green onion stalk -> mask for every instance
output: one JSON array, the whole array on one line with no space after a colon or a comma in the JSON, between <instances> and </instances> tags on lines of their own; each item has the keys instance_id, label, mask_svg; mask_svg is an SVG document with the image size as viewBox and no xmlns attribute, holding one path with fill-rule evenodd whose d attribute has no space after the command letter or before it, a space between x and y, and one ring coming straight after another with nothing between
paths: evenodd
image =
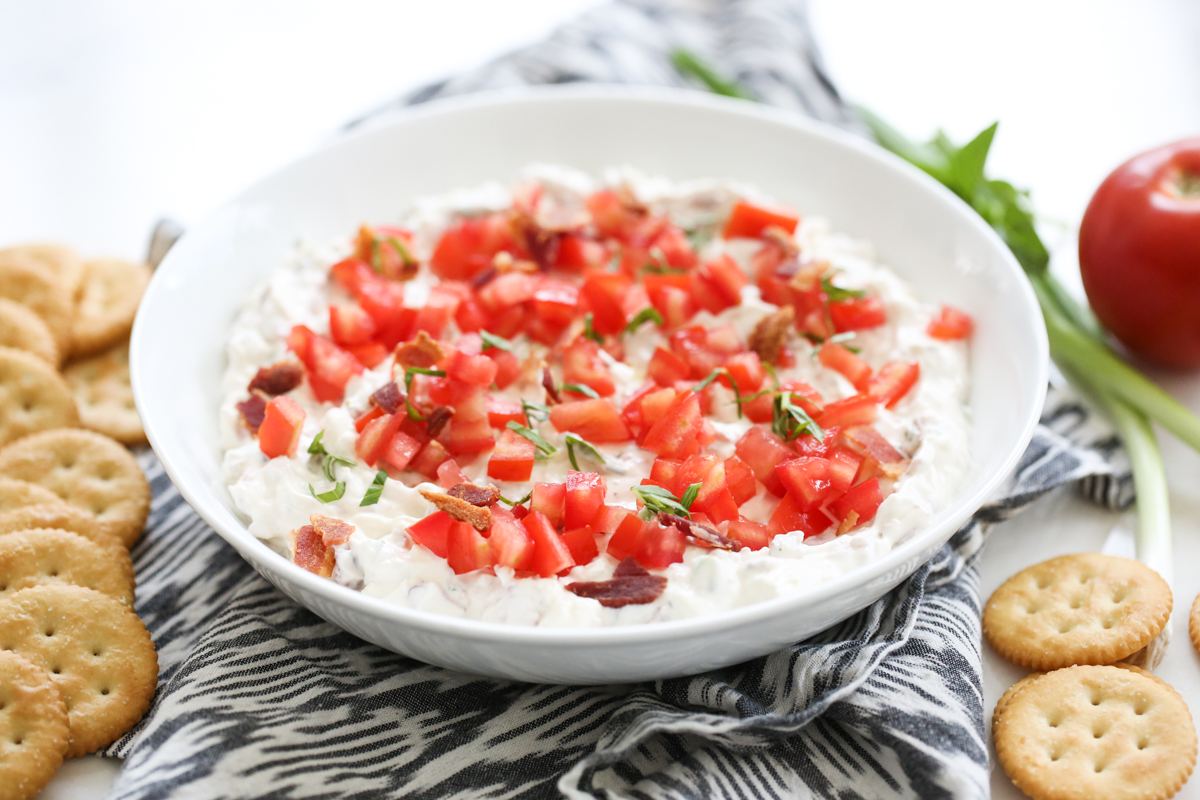
<instances>
[{"instance_id":1,"label":"green onion stalk","mask_svg":"<svg viewBox=\"0 0 1200 800\"><path fill-rule=\"evenodd\" d=\"M1099 404L1113 420L1129 454L1137 496L1138 532L1136 543L1138 558L1171 581L1171 541L1169 503L1165 470L1151 420L1193 448L1200 452L1200 419L1125 361L1108 345L1107 336L1091 313L1060 284L1049 270L1050 254L1037 233L1029 194L1004 181L986 177L985 165L998 124L991 125L965 145L956 145L940 130L929 143L913 142L870 111L860 108L859 114L880 145L942 183L976 211L1008 245L1030 281L1043 314L1052 358L1072 385ZM677 52L671 59L677 70L717 94L753 99L745 89L719 75L691 53ZM1169 627L1147 648L1143 662L1151 666L1159 661L1169 635Z\"/></svg>"}]
</instances>

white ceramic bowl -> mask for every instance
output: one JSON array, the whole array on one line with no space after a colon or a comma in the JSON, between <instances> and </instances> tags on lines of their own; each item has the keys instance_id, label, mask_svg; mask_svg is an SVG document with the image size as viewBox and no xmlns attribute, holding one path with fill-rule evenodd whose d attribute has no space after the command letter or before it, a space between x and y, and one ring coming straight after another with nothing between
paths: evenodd
<instances>
[{"instance_id":1,"label":"white ceramic bowl","mask_svg":"<svg viewBox=\"0 0 1200 800\"><path fill-rule=\"evenodd\" d=\"M701 672L766 654L839 622L883 595L930 557L1009 475L1032 434L1043 402L1048 364L1045 331L1033 294L1010 252L980 218L933 180L869 143L795 114L698 93L599 87L554 87L466 97L417 107L389 123L336 142L262 180L184 236L160 266L145 296L133 333L131 363L135 396L151 443L177 487L198 513L276 587L332 623L390 650L458 670L527 681L576 683L626 682ZM228 327L249 292L286 256L300 235L320 241L348 235L364 220L389 220L414 198L493 180L512 181L524 165L536 161L564 163L598 174L606 167L627 163L670 178L727 177L749 182L802 211L829 217L836 229L873 241L880 256L930 301L949 303L972 314L977 326L971 345L971 467L953 501L932 523L880 559L808 591L708 617L632 627L572 630L509 626L445 617L390 605L305 572L249 534L221 480L216 414Z\"/></svg>"}]
</instances>

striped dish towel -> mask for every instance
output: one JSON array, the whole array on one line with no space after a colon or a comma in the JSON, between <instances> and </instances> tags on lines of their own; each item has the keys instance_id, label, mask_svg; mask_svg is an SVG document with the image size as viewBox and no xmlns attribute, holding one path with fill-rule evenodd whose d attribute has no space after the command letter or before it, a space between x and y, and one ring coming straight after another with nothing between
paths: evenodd
<instances>
[{"instance_id":1,"label":"striped dish towel","mask_svg":"<svg viewBox=\"0 0 1200 800\"><path fill-rule=\"evenodd\" d=\"M398 656L356 639L290 601L256 573L183 502L151 452L141 458L155 493L148 531L133 553L139 581L136 607L159 647L161 679L152 709L142 723L107 751L127 759L109 798L460 798L987 797L987 764L981 682L978 555L990 524L1007 518L1052 489L1079 481L1091 498L1115 510L1133 501L1128 466L1113 434L1070 395L1052 389L1033 441L1005 488L909 579L883 599L835 628L766 657L701 676L611 687L526 685L465 675ZM588 81L681 85L666 56L679 45L694 50L767 101L852 129L857 124L822 71L801 3L771 0L667 4L625 1L600 7L535 46L398 100L396 108L454 93L519 84Z\"/></svg>"}]
</instances>

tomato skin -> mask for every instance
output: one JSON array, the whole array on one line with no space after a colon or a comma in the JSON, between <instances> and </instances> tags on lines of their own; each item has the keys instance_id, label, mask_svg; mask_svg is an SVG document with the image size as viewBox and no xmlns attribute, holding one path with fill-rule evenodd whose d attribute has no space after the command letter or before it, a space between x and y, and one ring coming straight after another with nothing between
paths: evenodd
<instances>
[{"instance_id":1,"label":"tomato skin","mask_svg":"<svg viewBox=\"0 0 1200 800\"><path fill-rule=\"evenodd\" d=\"M1160 365L1182 369L1200 368L1200 251L1200 171L1200 137L1193 137L1148 151L1127 161L1106 178L1093 196L1082 219L1079 238L1079 262L1084 286L1090 303L1100 321L1131 351Z\"/></svg>"}]
</instances>

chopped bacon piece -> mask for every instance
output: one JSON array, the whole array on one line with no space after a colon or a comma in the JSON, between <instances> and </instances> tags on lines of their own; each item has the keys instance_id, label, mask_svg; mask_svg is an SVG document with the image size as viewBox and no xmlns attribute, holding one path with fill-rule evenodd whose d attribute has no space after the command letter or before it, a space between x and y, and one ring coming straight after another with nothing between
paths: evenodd
<instances>
[{"instance_id":1,"label":"chopped bacon piece","mask_svg":"<svg viewBox=\"0 0 1200 800\"><path fill-rule=\"evenodd\" d=\"M261 394L253 393L248 399L237 404L236 408L241 414L245 424L252 434L257 435L260 427L265 417L267 401Z\"/></svg>"},{"instance_id":2,"label":"chopped bacon piece","mask_svg":"<svg viewBox=\"0 0 1200 800\"><path fill-rule=\"evenodd\" d=\"M449 422L455 413L455 408L444 406L438 406L429 413L426 422L426 428L428 436L432 438L436 437L445 427Z\"/></svg>"},{"instance_id":3,"label":"chopped bacon piece","mask_svg":"<svg viewBox=\"0 0 1200 800\"><path fill-rule=\"evenodd\" d=\"M288 537L294 563L303 568L317 575L324 577L331 577L335 563L335 552L325 544L321 536L312 525L306 525L298 529L291 531Z\"/></svg>"},{"instance_id":4,"label":"chopped bacon piece","mask_svg":"<svg viewBox=\"0 0 1200 800\"><path fill-rule=\"evenodd\" d=\"M763 363L777 364L783 347L795 318L795 312L792 306L784 306L760 320L756 325L748 340L748 348L758 354Z\"/></svg>"},{"instance_id":5,"label":"chopped bacon piece","mask_svg":"<svg viewBox=\"0 0 1200 800\"><path fill-rule=\"evenodd\" d=\"M658 518L660 523L665 526L674 526L685 535L704 545L718 549L730 550L735 549L735 543L715 529L680 516L660 511Z\"/></svg>"},{"instance_id":6,"label":"chopped bacon piece","mask_svg":"<svg viewBox=\"0 0 1200 800\"><path fill-rule=\"evenodd\" d=\"M490 507L500 500L500 492L493 486L482 487L468 482L453 485L447 492L449 496L463 500L477 507Z\"/></svg>"},{"instance_id":7,"label":"chopped bacon piece","mask_svg":"<svg viewBox=\"0 0 1200 800\"><path fill-rule=\"evenodd\" d=\"M850 510L839 525L836 535L840 536L854 529L857 525L859 520L859 516L858 512L854 510Z\"/></svg>"},{"instance_id":8,"label":"chopped bacon piece","mask_svg":"<svg viewBox=\"0 0 1200 800\"><path fill-rule=\"evenodd\" d=\"M419 490L423 497L456 520L467 523L480 532L488 530L491 525L491 514L489 509L485 507L481 508L463 499L451 495L423 490Z\"/></svg>"},{"instance_id":9,"label":"chopped bacon piece","mask_svg":"<svg viewBox=\"0 0 1200 800\"><path fill-rule=\"evenodd\" d=\"M400 390L395 381L390 381L371 394L371 401L388 414L394 414L404 405L407 398Z\"/></svg>"},{"instance_id":10,"label":"chopped bacon piece","mask_svg":"<svg viewBox=\"0 0 1200 800\"><path fill-rule=\"evenodd\" d=\"M328 547L343 543L348 540L356 527L339 519L320 514L311 514L310 519L311 526L321 537L324 544Z\"/></svg>"},{"instance_id":11,"label":"chopped bacon piece","mask_svg":"<svg viewBox=\"0 0 1200 800\"><path fill-rule=\"evenodd\" d=\"M276 396L293 390L300 384L304 376L304 368L299 364L285 361L274 364L268 367L260 368L250 382L247 389L251 392L260 391L269 396Z\"/></svg>"},{"instance_id":12,"label":"chopped bacon piece","mask_svg":"<svg viewBox=\"0 0 1200 800\"><path fill-rule=\"evenodd\" d=\"M610 608L618 608L628 605L647 604L657 599L665 589L667 582L665 577L651 575L631 557L627 557L617 567L611 580L590 582L574 582L566 586L567 590L581 597L596 599L603 606Z\"/></svg>"},{"instance_id":13,"label":"chopped bacon piece","mask_svg":"<svg viewBox=\"0 0 1200 800\"><path fill-rule=\"evenodd\" d=\"M432 367L446 357L446 353L439 343L425 331L421 329L414 340L399 345L395 351L395 358L396 364L405 369L409 367L428 368Z\"/></svg>"}]
</instances>

